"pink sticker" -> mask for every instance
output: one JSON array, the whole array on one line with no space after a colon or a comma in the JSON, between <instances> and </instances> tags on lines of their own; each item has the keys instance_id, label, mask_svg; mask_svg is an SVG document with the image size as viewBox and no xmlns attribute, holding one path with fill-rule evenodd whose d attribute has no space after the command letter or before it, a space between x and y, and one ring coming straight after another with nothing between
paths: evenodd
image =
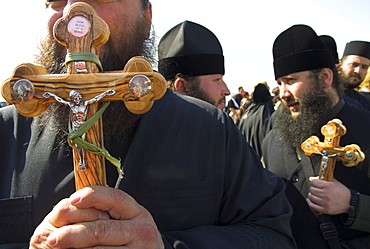
<instances>
[{"instance_id":1,"label":"pink sticker","mask_svg":"<svg viewBox=\"0 0 370 249\"><path fill-rule=\"evenodd\" d=\"M87 34L90 29L90 24L89 20L82 16L76 16L71 19L70 20L68 24L68 30L73 36L78 37L83 37Z\"/></svg>"}]
</instances>

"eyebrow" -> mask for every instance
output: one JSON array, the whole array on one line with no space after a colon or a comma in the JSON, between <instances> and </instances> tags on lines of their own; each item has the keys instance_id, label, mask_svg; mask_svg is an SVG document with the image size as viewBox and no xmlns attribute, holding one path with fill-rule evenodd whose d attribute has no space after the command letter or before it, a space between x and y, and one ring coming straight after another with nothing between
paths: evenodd
<instances>
[{"instance_id":1,"label":"eyebrow","mask_svg":"<svg viewBox=\"0 0 370 249\"><path fill-rule=\"evenodd\" d=\"M360 66L365 66L369 67L370 66L370 62L369 64L365 64L357 62L352 62L349 64L356 64Z\"/></svg>"}]
</instances>

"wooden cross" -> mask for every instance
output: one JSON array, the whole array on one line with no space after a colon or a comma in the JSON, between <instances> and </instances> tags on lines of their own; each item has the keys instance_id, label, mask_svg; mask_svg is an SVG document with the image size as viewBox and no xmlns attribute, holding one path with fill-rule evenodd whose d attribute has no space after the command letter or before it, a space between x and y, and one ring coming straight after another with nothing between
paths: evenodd
<instances>
[{"instance_id":1,"label":"wooden cross","mask_svg":"<svg viewBox=\"0 0 370 249\"><path fill-rule=\"evenodd\" d=\"M135 57L128 61L122 72L107 72L103 74L98 55L98 47L103 45L108 40L110 33L108 26L96 13L91 6L83 2L77 2L70 7L63 17L54 24L54 37L58 42L67 47L67 55L66 60L67 74L48 74L43 66L28 63L22 64L15 69L12 76L3 83L2 94L5 100L10 104L14 104L20 114L30 117L42 114L48 107L50 103L62 100L66 102L70 99L69 95L73 90L81 94L83 101L92 100L107 90L110 94L104 96L104 101L123 101L128 110L136 114L142 114L150 110L154 101L161 98L166 90L166 82L162 75L153 71L151 64L144 57ZM80 162L77 148L73 147L74 168L77 190L89 185L106 185L105 166L105 157L86 151L87 168L82 170L77 166ZM87 133L84 139L88 142L100 148L104 148L101 117ZM86 120L99 110L99 103L91 103L87 109ZM51 95L55 97L44 97ZM74 119L71 114L71 121Z\"/></svg>"},{"instance_id":2,"label":"wooden cross","mask_svg":"<svg viewBox=\"0 0 370 249\"><path fill-rule=\"evenodd\" d=\"M332 181L335 167L335 163L337 159L342 160L343 164L348 167L354 166L365 159L365 156L358 145L353 144L342 147L339 146L340 141L340 137L346 133L346 128L339 119L333 119L321 128L321 132L325 137L324 142L320 142L319 138L315 136L312 136L302 143L301 147L307 156L310 156L314 154L318 154L322 155L321 165L319 175L319 179L328 181Z\"/></svg>"}]
</instances>

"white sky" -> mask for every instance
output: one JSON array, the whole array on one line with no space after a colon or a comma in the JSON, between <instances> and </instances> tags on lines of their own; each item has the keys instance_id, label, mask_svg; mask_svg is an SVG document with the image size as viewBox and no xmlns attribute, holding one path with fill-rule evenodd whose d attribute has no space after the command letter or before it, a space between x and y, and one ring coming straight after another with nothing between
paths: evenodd
<instances>
[{"instance_id":1,"label":"white sky","mask_svg":"<svg viewBox=\"0 0 370 249\"><path fill-rule=\"evenodd\" d=\"M370 0L266 0L262 1L254 0L231 0L227 1L193 0L182 1L176 0L151 0L153 7L153 24L158 38L162 37L164 33L177 24L185 20L196 22L208 28L219 38L224 51L226 72L225 80L229 87L231 92L236 92L238 87L242 86L248 91L252 91L254 83L266 80L272 89L275 85L273 70L272 46L275 39L281 32L295 24L305 24L310 26L320 35L329 35L336 39L339 57L341 56L346 42L353 40L361 40L370 41ZM27 62L33 62L32 54L36 53L37 34L42 25L39 18L42 14L42 0L16 0L7 2L0 11L1 34L0 45L2 53L0 64L0 83L9 78L17 65Z\"/></svg>"}]
</instances>

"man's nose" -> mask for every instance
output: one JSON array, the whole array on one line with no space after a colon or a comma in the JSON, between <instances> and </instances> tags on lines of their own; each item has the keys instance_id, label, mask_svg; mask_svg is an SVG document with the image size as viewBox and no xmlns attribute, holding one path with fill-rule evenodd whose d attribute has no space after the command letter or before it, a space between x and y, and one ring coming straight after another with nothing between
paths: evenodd
<instances>
[{"instance_id":1,"label":"man's nose","mask_svg":"<svg viewBox=\"0 0 370 249\"><path fill-rule=\"evenodd\" d=\"M222 94L223 96L227 96L230 95L230 91L229 88L228 88L226 83L224 82L223 81Z\"/></svg>"},{"instance_id":2,"label":"man's nose","mask_svg":"<svg viewBox=\"0 0 370 249\"><path fill-rule=\"evenodd\" d=\"M279 87L279 94L280 92L279 96L282 100L283 99L287 98L291 96L291 93L288 88L286 84L282 83L281 84Z\"/></svg>"}]
</instances>

